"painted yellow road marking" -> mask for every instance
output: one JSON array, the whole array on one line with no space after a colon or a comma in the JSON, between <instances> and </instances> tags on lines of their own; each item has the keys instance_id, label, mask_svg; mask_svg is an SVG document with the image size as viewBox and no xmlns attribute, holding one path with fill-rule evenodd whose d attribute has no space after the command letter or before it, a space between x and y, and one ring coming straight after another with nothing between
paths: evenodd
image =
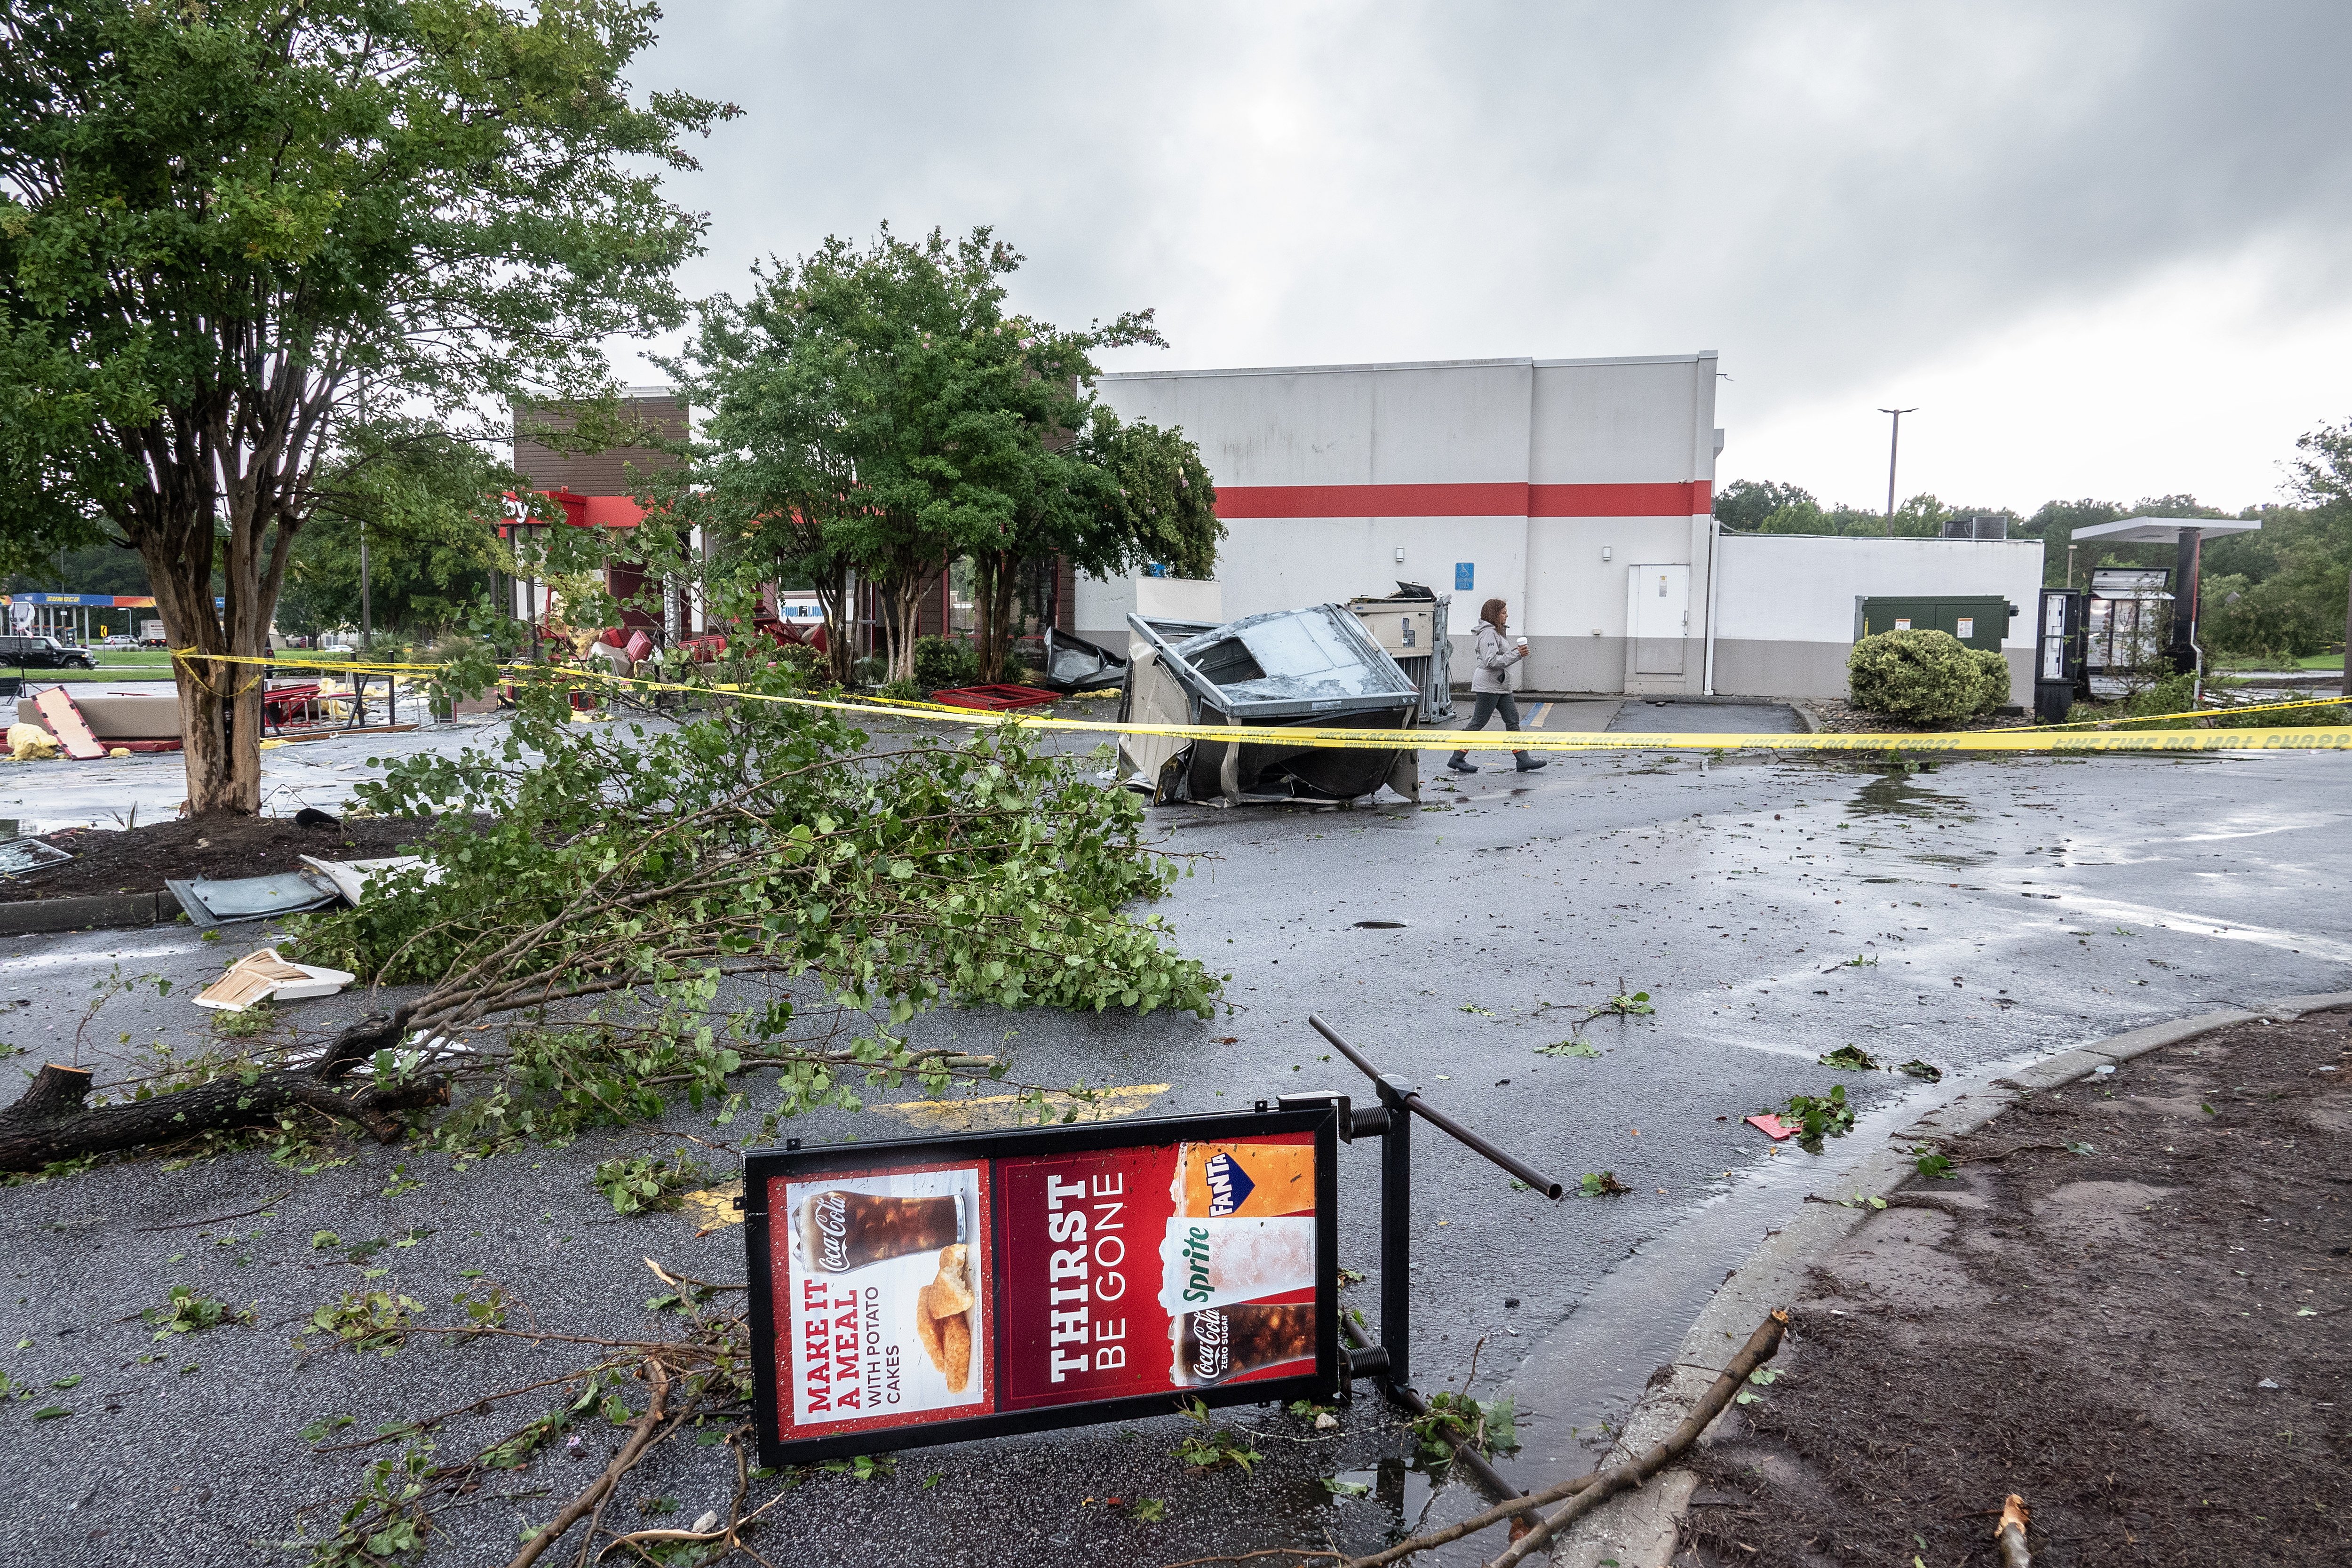
<instances>
[{"instance_id":1,"label":"painted yellow road marking","mask_svg":"<svg viewBox=\"0 0 2352 1568\"><path fill-rule=\"evenodd\" d=\"M905 1118L915 1131L932 1132L993 1131L1020 1126L1107 1121L1136 1114L1171 1089L1169 1084L1106 1087L1083 1099L1059 1091L1046 1094L1044 1107L1024 1102L1022 1096L1007 1094L962 1099L926 1100L872 1105L867 1109Z\"/></svg>"},{"instance_id":2,"label":"painted yellow road marking","mask_svg":"<svg viewBox=\"0 0 2352 1568\"><path fill-rule=\"evenodd\" d=\"M679 1212L698 1235L742 1223L743 1212L735 1206L744 1191L744 1184L740 1180L683 1194Z\"/></svg>"}]
</instances>

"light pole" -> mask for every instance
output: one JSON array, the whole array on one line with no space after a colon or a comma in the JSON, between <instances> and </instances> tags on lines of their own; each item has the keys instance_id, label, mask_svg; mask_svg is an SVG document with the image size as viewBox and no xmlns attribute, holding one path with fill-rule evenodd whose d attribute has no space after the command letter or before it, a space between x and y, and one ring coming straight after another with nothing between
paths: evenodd
<instances>
[{"instance_id":1,"label":"light pole","mask_svg":"<svg viewBox=\"0 0 2352 1568\"><path fill-rule=\"evenodd\" d=\"M372 612L370 566L366 523L362 519L361 525L360 556L362 620L362 656L372 652Z\"/></svg>"},{"instance_id":2,"label":"light pole","mask_svg":"<svg viewBox=\"0 0 2352 1568\"><path fill-rule=\"evenodd\" d=\"M1896 471L1896 457L1899 445L1899 428L1901 416L1905 414L1918 411L1915 408L1879 408L1879 412L1888 413L1893 416L1890 441L1889 474L1885 513L1885 536L1891 538L1893 517L1895 506Z\"/></svg>"}]
</instances>

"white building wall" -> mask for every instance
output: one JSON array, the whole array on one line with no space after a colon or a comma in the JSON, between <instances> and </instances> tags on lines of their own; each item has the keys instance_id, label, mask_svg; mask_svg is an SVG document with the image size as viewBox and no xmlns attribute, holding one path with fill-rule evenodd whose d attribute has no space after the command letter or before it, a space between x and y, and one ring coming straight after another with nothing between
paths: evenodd
<instances>
[{"instance_id":1,"label":"white building wall","mask_svg":"<svg viewBox=\"0 0 2352 1568\"><path fill-rule=\"evenodd\" d=\"M1708 507L1717 443L1712 424L1716 356L1706 353L1637 359L1465 361L1428 363L1128 374L1103 377L1100 392L1121 417L1182 428L1199 446L1216 484L1228 531L1218 567L1227 616L1386 592L1400 579L1454 594L1454 625L1465 657L1479 605L1501 595L1532 647L1520 684L1533 690L1701 689ZM1649 563L1691 566L1690 645L1679 677L1632 677L1625 637L1627 570ZM1079 579L1074 609L1080 635L1119 647L1133 584ZM1473 586L1456 592L1456 566L1472 565Z\"/></svg>"},{"instance_id":2,"label":"white building wall","mask_svg":"<svg viewBox=\"0 0 2352 1568\"><path fill-rule=\"evenodd\" d=\"M1717 543L1721 584L1717 606L1715 688L1721 694L1843 698L1847 690L1845 662L1853 643L1856 597L2000 595L2017 607L2002 647L2012 668L2012 694L2030 691L2044 547L2039 540L1979 541L1821 536L1727 534Z\"/></svg>"}]
</instances>

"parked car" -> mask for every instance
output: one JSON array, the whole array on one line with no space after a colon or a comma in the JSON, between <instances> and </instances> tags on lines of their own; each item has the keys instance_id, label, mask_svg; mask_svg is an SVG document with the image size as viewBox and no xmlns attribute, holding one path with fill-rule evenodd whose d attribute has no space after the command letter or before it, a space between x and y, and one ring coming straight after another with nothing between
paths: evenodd
<instances>
[{"instance_id":1,"label":"parked car","mask_svg":"<svg viewBox=\"0 0 2352 1568\"><path fill-rule=\"evenodd\" d=\"M111 649L128 649L136 648L139 645L137 639L126 634L113 634L103 638L100 646Z\"/></svg>"},{"instance_id":2,"label":"parked car","mask_svg":"<svg viewBox=\"0 0 2352 1568\"><path fill-rule=\"evenodd\" d=\"M22 668L73 668L94 669L97 664L92 655L82 649L68 647L47 636L0 636L0 666L13 665Z\"/></svg>"}]
</instances>

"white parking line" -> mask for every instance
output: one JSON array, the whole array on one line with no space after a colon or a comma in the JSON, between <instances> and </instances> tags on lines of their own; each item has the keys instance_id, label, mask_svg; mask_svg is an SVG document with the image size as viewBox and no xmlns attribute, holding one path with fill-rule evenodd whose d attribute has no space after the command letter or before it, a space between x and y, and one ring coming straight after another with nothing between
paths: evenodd
<instances>
[{"instance_id":1,"label":"white parking line","mask_svg":"<svg viewBox=\"0 0 2352 1568\"><path fill-rule=\"evenodd\" d=\"M199 950L194 943L182 945L110 950L100 950L12 958L0 962L0 973L96 963L104 962L166 957L195 952Z\"/></svg>"},{"instance_id":2,"label":"white parking line","mask_svg":"<svg viewBox=\"0 0 2352 1568\"><path fill-rule=\"evenodd\" d=\"M2107 900L2070 890L2063 894L2059 908L2071 914L2087 913L2100 918L2160 927L2175 932L2249 942L2352 963L2352 944L2321 937L2219 919L2207 915Z\"/></svg>"}]
</instances>

